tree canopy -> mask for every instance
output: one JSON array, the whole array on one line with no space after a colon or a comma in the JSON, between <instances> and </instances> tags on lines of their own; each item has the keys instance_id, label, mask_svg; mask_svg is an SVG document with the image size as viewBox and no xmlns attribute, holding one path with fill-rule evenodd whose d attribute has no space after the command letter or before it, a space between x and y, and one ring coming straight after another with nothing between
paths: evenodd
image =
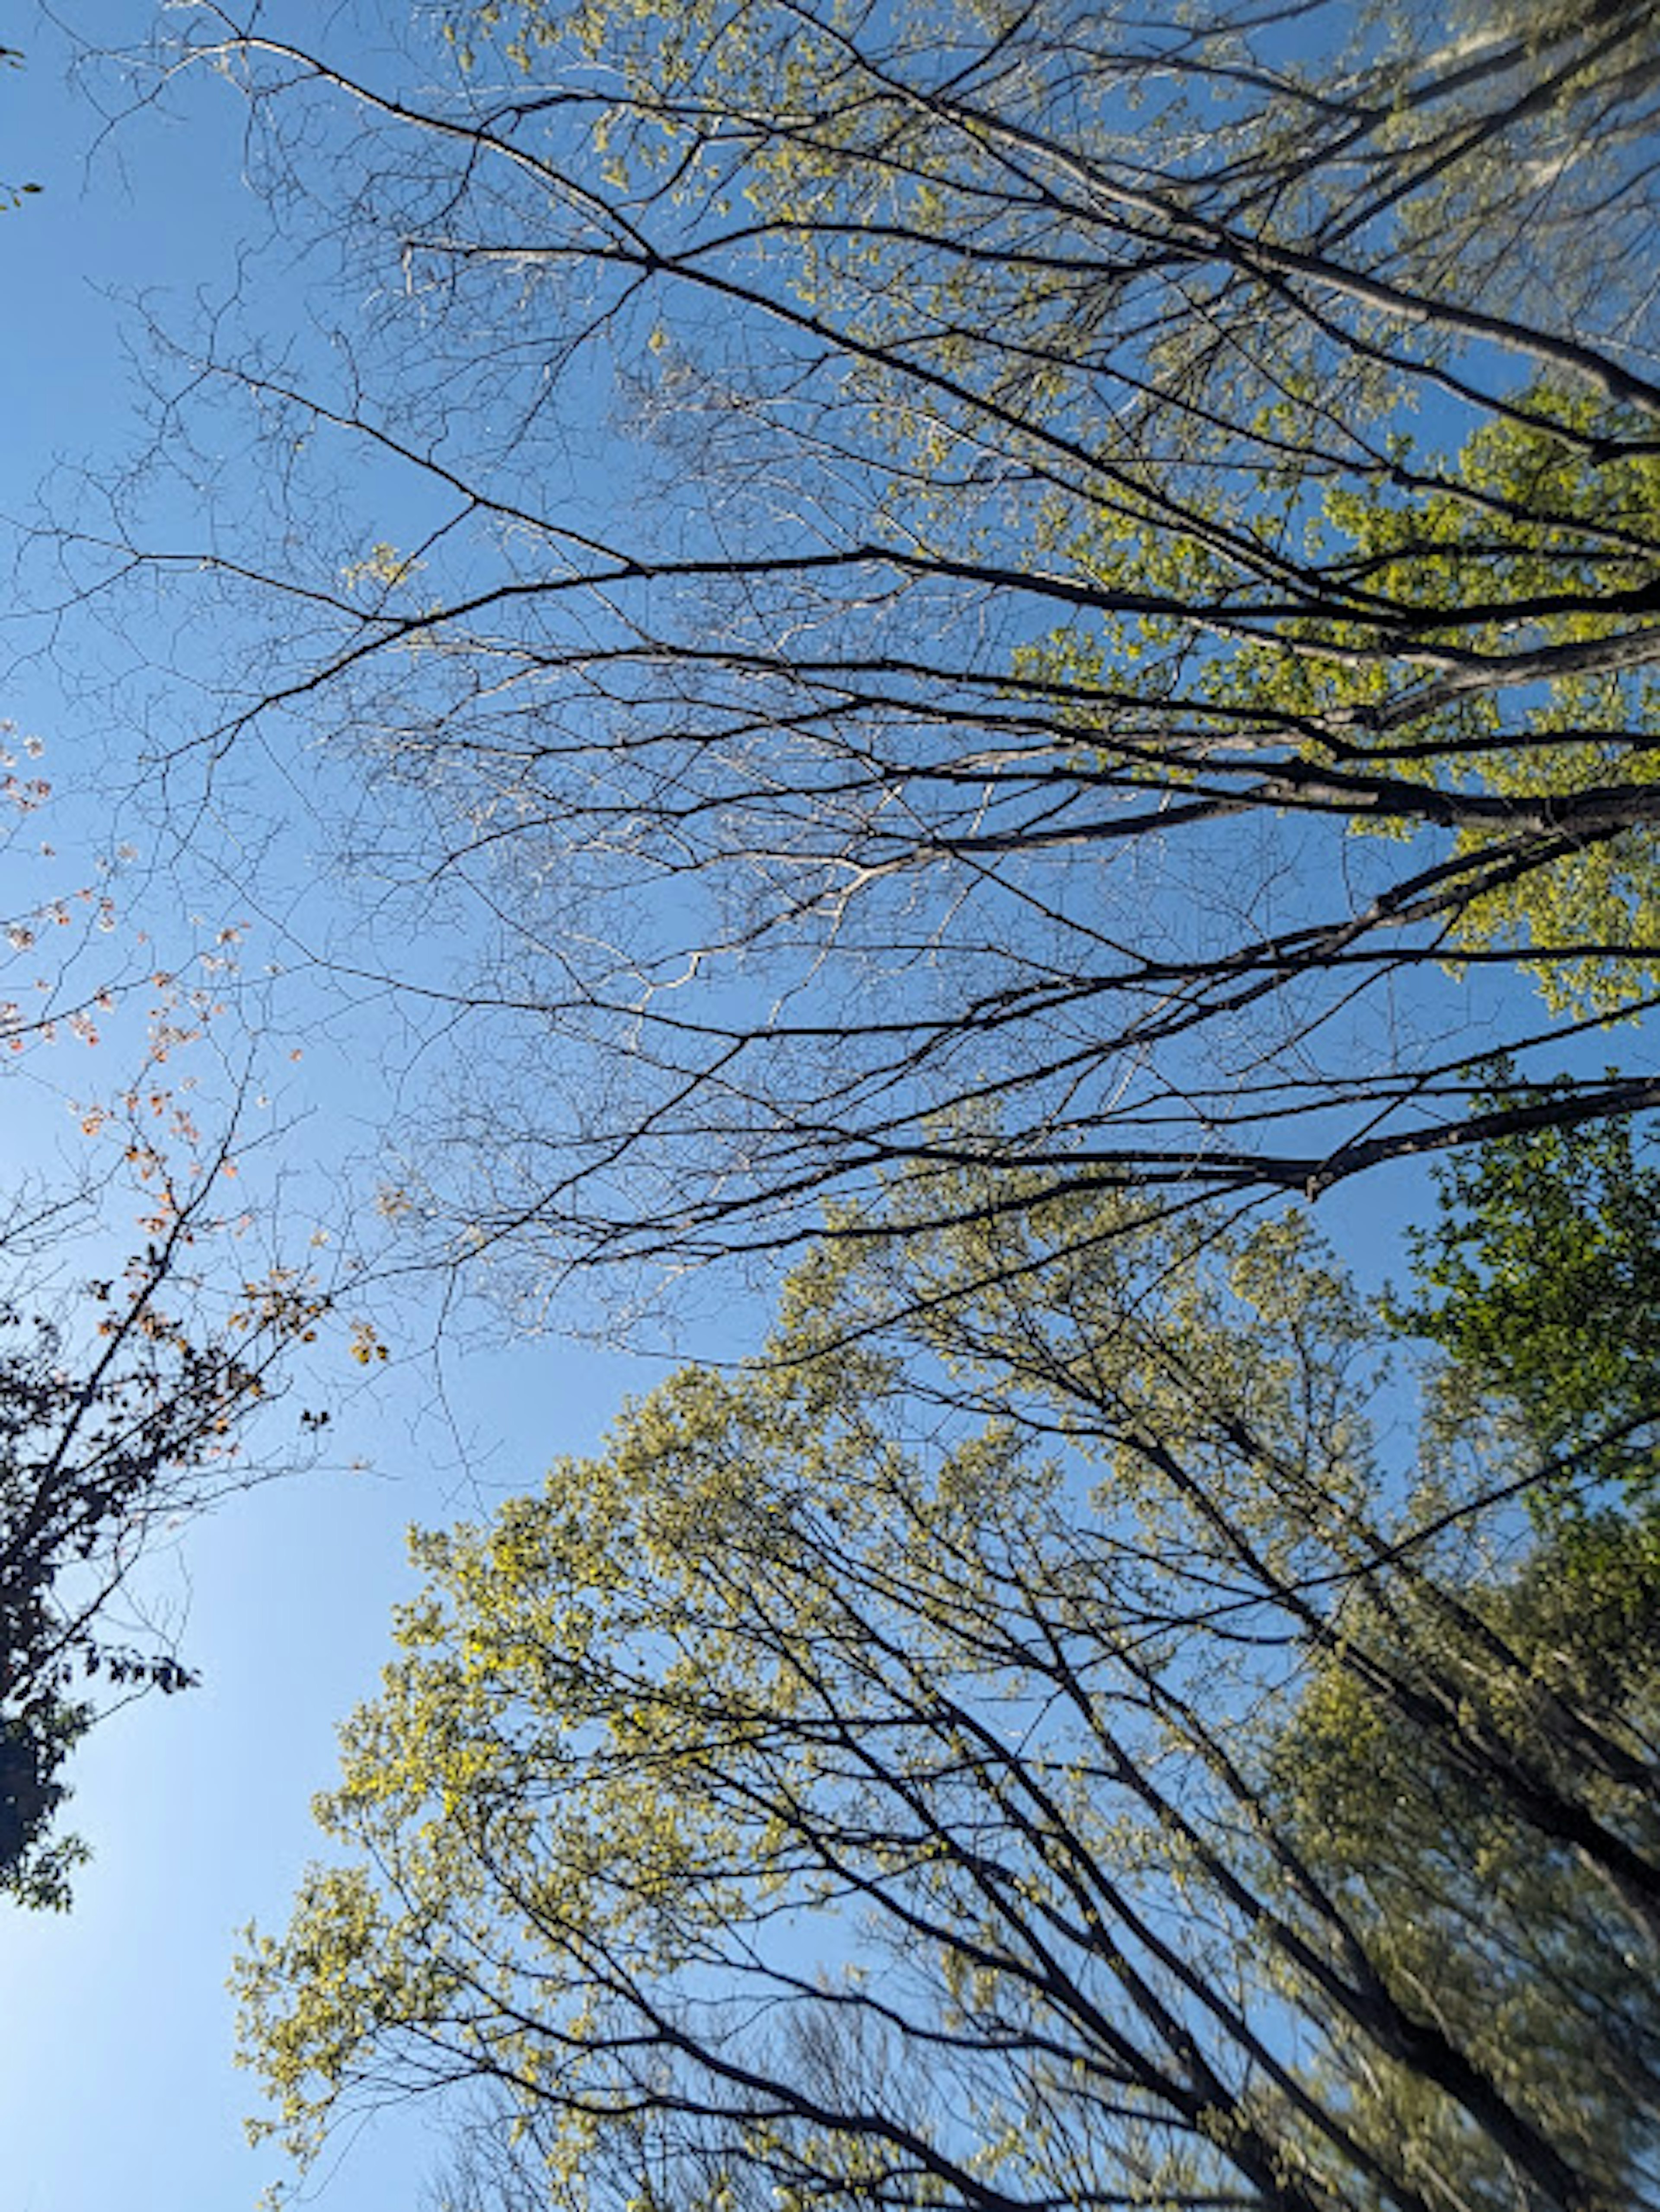
<instances>
[{"instance_id":1,"label":"tree canopy","mask_svg":"<svg viewBox=\"0 0 1660 2212\"><path fill-rule=\"evenodd\" d=\"M1660 999L1660 0L467 0L434 8L183 0L131 105L160 109L191 71L246 102L246 172L270 231L196 329L159 330L140 457L39 536L61 650L106 619L143 650L109 655L131 805L268 932L265 1004L383 1008L395 1080L372 1203L395 1237L548 1310L588 1269L612 1301L737 1255L799 1255L761 1353L682 1370L531 1494L412 1543L421 1583L319 1812L331 1854L237 1966L243 2054L268 2096L262 2129L305 2174L384 2101L429 2097L453 2132L453 2212L1601 2212L1660 2204L1660 1498L1654 1467L1659 1080L1633 1048ZM178 1181L145 1137L127 1156L152 1198L139 1256L58 1307L0 1295L0 1892L61 1905L79 1848L58 1830L70 1751L109 1693L186 1685L185 1657L134 1612L133 1565L160 1522L241 1480L237 1431L329 1299L303 1273L256 1279L217 1322L189 1256L224 1168L185 1112ZM1438 1160L1439 1217L1408 1239L1412 1289L1363 1295L1310 1211L1376 1168ZM116 1001L35 973L36 923L82 910L54 897L3 927L29 977L0 1013L11 1048ZM9 758L0 802L29 816L45 785Z\"/></svg>"},{"instance_id":2,"label":"tree canopy","mask_svg":"<svg viewBox=\"0 0 1660 2212\"><path fill-rule=\"evenodd\" d=\"M1655 1366L1660 1316L1660 1170L1651 1158L1652 1130L1644 1121L1565 1129L1551 1125L1548 1095L1537 1125L1475 1149L1438 1173L1439 1212L1430 1228L1408 1232L1418 1294L1395 1309L1394 1326L1438 1345L1449 1357L1448 1389L1510 1407L1536 1453L1568 1453L1578 1472L1562 1496L1535 1500L1543 1512L1593 1512L1596 1500L1645 1498L1655 1486Z\"/></svg>"},{"instance_id":3,"label":"tree canopy","mask_svg":"<svg viewBox=\"0 0 1660 2212\"><path fill-rule=\"evenodd\" d=\"M310 1875L288 1932L257 1942L241 1968L246 2052L277 2104L272 2124L302 2160L386 2097L443 2094L474 2127L471 2203L941 2206L1586 2207L1655 2202L1658 2058L1649 1960L1660 1936L1651 1626L1660 1576L1651 1530L1600 1571L1529 1546L1512 1500L1547 1471L1429 1437L1416 1467L1371 1426L1381 1328L1304 1223L1237 1237L1213 1218L1160 1226L1146 1203L1043 1201L945 1233L920 1230L898 1200L887 1240L824 1249L794 1278L765 1361L728 1374L692 1368L625 1412L599 1456L566 1462L487 1522L417 1540L424 1589L402 1613L383 1691L344 1730L343 1779L319 1811L342 1857Z\"/></svg>"},{"instance_id":4,"label":"tree canopy","mask_svg":"<svg viewBox=\"0 0 1660 2212\"><path fill-rule=\"evenodd\" d=\"M435 1110L406 1139L392 1204L450 1257L489 1251L534 1282L585 1261L682 1261L800 1237L899 1163L997 1162L1055 1184L1316 1194L1379 1163L1498 1133L1465 1063L1504 1045L1564 1127L1654 1103L1651 1079L1586 1072L1577 1036L1655 997L1654 792L1660 392L1653 381L1653 9L1633 0L1132 9L910 0L899 6L512 1L454 13L452 64L283 37L280 11L191 10L176 65L220 68L251 100L250 158L289 270L344 331L327 359L260 324L258 287L192 348L150 461L201 478L226 434L214 406L251 410L271 465L209 544L155 555L129 501L64 546L74 587L114 605L120 580L173 566L258 636L241 674L213 666L223 708L204 757L310 720L376 784L375 801L329 799L368 902L361 934L295 935L295 954L401 993Z\"/></svg>"},{"instance_id":5,"label":"tree canopy","mask_svg":"<svg viewBox=\"0 0 1660 2212\"><path fill-rule=\"evenodd\" d=\"M159 1177L150 1241L117 1279L85 1285L74 1297L50 1297L39 1251L15 1237L6 1255L17 1287L0 1303L0 1893L26 1905L65 1907L73 1869L87 1855L82 1839L57 1832L56 1817L69 1796L64 1769L75 1744L101 1711L149 1688L171 1695L196 1680L167 1628L146 1613L140 1565L162 1533L212 1501L256 1480L261 1462L244 1457L246 1433L259 1405L274 1389L280 1362L323 1308L304 1286L279 1274L246 1285L243 1308L216 1323L192 1311L198 1290L191 1247L213 1226L214 1181L226 1152L195 1182Z\"/></svg>"},{"instance_id":6,"label":"tree canopy","mask_svg":"<svg viewBox=\"0 0 1660 2212\"><path fill-rule=\"evenodd\" d=\"M0 1047L10 1182L0 1215L0 1899L63 1908L86 1845L58 1829L70 1752L94 1720L148 1689L172 1694L196 1680L179 1652L179 1623L143 1570L161 1542L192 1515L283 1462L248 1440L259 1409L276 1396L288 1353L312 1336L331 1299L313 1276L274 1264L252 1276L255 1207L238 1180L254 1145L232 1098L221 1102L189 1060L226 1009L207 981L224 982L228 933L181 975L157 970L155 945L126 910L119 868L88 855L78 884L55 843L39 840L52 785L36 768L44 746L0 722L0 848L8 903L0 915ZM82 1149L76 1169L52 1155L19 1101L26 1085L72 1111ZM123 1079L84 1089L46 1070L54 1048L117 1051ZM327 1413L302 1413L301 1435L323 1427ZM141 988L145 1023L131 1025Z\"/></svg>"}]
</instances>

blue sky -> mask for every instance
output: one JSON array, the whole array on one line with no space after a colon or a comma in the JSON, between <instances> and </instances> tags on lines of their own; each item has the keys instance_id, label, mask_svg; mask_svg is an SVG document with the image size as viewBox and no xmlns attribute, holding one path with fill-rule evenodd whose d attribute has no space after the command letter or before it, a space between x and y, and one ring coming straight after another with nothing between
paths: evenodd
<instances>
[{"instance_id":1,"label":"blue sky","mask_svg":"<svg viewBox=\"0 0 1660 2212\"><path fill-rule=\"evenodd\" d=\"M235 2211L277 2174L277 2160L242 2143L250 2086L232 2069L226 1976L235 1930L252 1918L277 1922L313 1844L307 1802L331 1777L334 1725L371 1686L387 1648L387 1608L404 1587L404 1529L477 1508L481 1488L520 1487L554 1452L592 1446L623 1389L650 1380L641 1363L545 1342L513 1355L458 1351L438 1376L430 1364L395 1364L342 1417L334 1461L362 1459L239 1498L157 1560L150 1586L159 1604L189 1607L185 1646L205 1681L189 1697L138 1705L94 1735L76 1759L74 1822L96 1846L67 1918L0 1911L0 2193L7 2212ZM177 300L225 283L246 206L234 102L189 94L107 141L94 106L66 78L68 40L47 14L20 5L9 10L4 41L26 52L27 69L0 77L0 173L46 188L0 224L10 334L0 355L0 515L27 518L45 472L106 456L122 441L132 400L131 321L120 296L138 288ZM0 713L40 737L58 793L49 828L66 870L111 842L93 786L112 732L69 666L19 655L39 639L11 623L0 631ZM68 1101L121 1069L64 1048L11 1072L0 1099L5 1176L62 1172L76 1141ZM361 1105L362 1066L337 1032L291 1070L286 1042L273 1055L289 1085L275 1111L303 1114L298 1151L337 1138ZM385 2212L414 2203L435 2146L418 2119L406 2119L329 2180L331 2212ZM149 13L129 0L82 0L74 27L94 45L131 40ZM159 942L192 936L183 898L150 896L142 916Z\"/></svg>"}]
</instances>

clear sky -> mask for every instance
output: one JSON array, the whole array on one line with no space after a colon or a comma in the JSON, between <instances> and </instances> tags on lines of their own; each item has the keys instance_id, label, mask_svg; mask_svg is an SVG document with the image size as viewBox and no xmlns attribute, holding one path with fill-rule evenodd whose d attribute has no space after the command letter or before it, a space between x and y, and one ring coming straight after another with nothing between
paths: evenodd
<instances>
[{"instance_id":1,"label":"clear sky","mask_svg":"<svg viewBox=\"0 0 1660 2212\"><path fill-rule=\"evenodd\" d=\"M593 1446L623 1390L650 1381L640 1364L544 1342L514 1355L456 1353L444 1375L457 1434L434 1415L431 1368L393 1366L346 1417L337 1455L368 1462L356 1474L335 1468L246 1497L184 1534L155 1577L163 1601L189 1600L186 1656L204 1673L204 1687L170 1703L153 1699L118 1717L77 1755L73 1822L96 1846L70 1917L0 1908L0 2208L11 2212L230 2212L252 2203L279 2165L242 2144L250 2086L232 2069L225 1977L236 1929L254 1917L277 1923L312 1844L308 1799L331 1778L333 1726L372 1686L388 1648L387 1607L403 1588L403 1530L477 1508L477 1485L521 1487L555 1451ZM42 475L56 465L93 466L120 442L133 398L132 323L121 296L138 289L184 295L224 282L248 208L240 184L236 103L181 94L167 113L100 143L100 118L66 76L69 44L60 23L25 3L7 9L3 41L26 52L27 69L0 77L0 176L46 188L0 223L9 330L0 356L0 516L27 518ZM111 836L86 785L112 736L67 667L18 655L39 636L0 628L0 714L40 736L61 797L50 825L67 868ZM81 1084L121 1072L58 1056L0 1085L0 1174L55 1164L74 1133L64 1101ZM414 2204L435 2145L416 2120L352 2156L326 2187L330 2212L395 2212ZM311 1115L300 1140L350 1115L360 1076L348 1036L309 1054L283 1106ZM144 0L76 0L73 27L86 40L117 45L143 32ZM143 920L161 935L188 928L185 915L148 909Z\"/></svg>"}]
</instances>

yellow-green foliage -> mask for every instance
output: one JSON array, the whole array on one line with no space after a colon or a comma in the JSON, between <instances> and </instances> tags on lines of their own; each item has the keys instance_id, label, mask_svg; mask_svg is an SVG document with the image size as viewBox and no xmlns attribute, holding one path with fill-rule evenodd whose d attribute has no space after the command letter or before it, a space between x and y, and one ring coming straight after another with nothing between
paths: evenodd
<instances>
[{"instance_id":1,"label":"yellow-green foliage","mask_svg":"<svg viewBox=\"0 0 1660 2212\"><path fill-rule=\"evenodd\" d=\"M1368 587L1420 615L1444 610L1455 620L1414 633L1422 647L1443 641L1491 663L1492 681L1477 667L1466 693L1407 729L1413 744L1395 755L1383 740L1379 763L1404 776L1515 799L1520 810L1608 787L1647 785L1660 777L1660 684L1642 657L1582 675L1571 667L1569 648L1614 641L1630 630L1630 617L1598 603L1660 580L1660 455L1649 450L1599 461L1586 444L1638 440L1642 425L1547 387L1528 394L1528 419L1490 421L1475 433L1433 491L1410 498L1350 489L1331 490L1324 501L1329 529L1347 540ZM1481 895L1457 918L1456 941L1470 948L1493 943L1629 949L1588 964L1534 963L1542 992L1554 1008L1609 1012L1652 988L1660 968L1648 955L1660 947L1654 835L1645 825L1619 837L1587 839L1558 860ZM1540 674L1513 687L1508 664L1536 652ZM1499 826L1458 832L1459 850L1504 837ZM1577 603L1560 611L1528 612L1530 605L1565 598ZM1465 611L1483 604L1493 611L1473 625Z\"/></svg>"},{"instance_id":2,"label":"yellow-green foliage","mask_svg":"<svg viewBox=\"0 0 1660 2212\"><path fill-rule=\"evenodd\" d=\"M1614 597L1660 588L1660 456L1645 447L1640 420L1546 385L1524 394L1515 413L1481 423L1454 458L1419 455L1404 433L1391 435L1388 465L1321 487L1256 485L1231 519L1268 541L1297 534L1325 582L1325 611L1255 617L1237 568L1218 548L1173 532L1157 510L1089 523L1058 545L1072 571L1104 592L1154 593L1192 615L1115 615L1069 625L1016 655L1016 673L1159 702L1170 697L1173 670L1196 668L1198 697L1224 712L1248 709L1265 780L1284 757L1355 781L1357 833L1414 838L1437 819L1411 788L1509 802L1452 830L1450 851L1494 863L1447 916L1452 948L1539 948L1530 968L1553 1011L1611 1015L1653 990L1660 968L1660 902L1654 835L1639 793L1660 777L1660 690L1649 633ZM1158 790L1216 783L1216 763L1249 741L1235 725L1193 714L1185 740L1096 756ZM1562 804L1608 791L1627 826L1596 820L1551 839ZM1079 698L1079 731L1100 719L1099 707ZM1241 611L1234 621L1201 610L1224 608L1232 592Z\"/></svg>"},{"instance_id":3,"label":"yellow-green foliage","mask_svg":"<svg viewBox=\"0 0 1660 2212\"><path fill-rule=\"evenodd\" d=\"M1052 1199L964 1172L952 1231L927 1231L897 1191L885 1238L852 1218L795 1279L767 1358L727 1374L691 1368L626 1410L599 1455L567 1461L487 1522L416 1540L426 1589L398 1618L398 1657L343 1736L343 1780L319 1812L344 1861L310 1877L286 1935L255 1941L240 1970L244 2047L275 2102L274 2130L303 2160L359 2103L413 2087L474 2081L504 2100L561 2205L633 2202L641 2181L696 2203L743 2172L745 2201L966 2203L988 2185L1012 2200L1274 2203L1287 2177L1310 2207L1387 2201L1389 2176L1445 2205L1499 2203L1511 2153L1493 2147L1493 2106L1602 2181L1624 2172L1639 2122L1607 2064L1612 2038L1649 2033L1624 1961L1635 1934L1592 1870L1541 1838L1534 1797L1627 1826L1648 1674L1627 1662L1567 1662L1548 1570L1517 1574L1477 1525L1460 1528L1450 1463L1417 1486L1379 1473L1365 1416L1378 1342L1364 1304L1303 1223L1238 1236L1213 1217L1158 1227L1133 1196ZM1628 1620L1633 1575L1608 1569L1597 1620ZM1466 2070L1400 2055L1435 2023ZM1264 2058L1295 2025L1295 2073Z\"/></svg>"}]
</instances>

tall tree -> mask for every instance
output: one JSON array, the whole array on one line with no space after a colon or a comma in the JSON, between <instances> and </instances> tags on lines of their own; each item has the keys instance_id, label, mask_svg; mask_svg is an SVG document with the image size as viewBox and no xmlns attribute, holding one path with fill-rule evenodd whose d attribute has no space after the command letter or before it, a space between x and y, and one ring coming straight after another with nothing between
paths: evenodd
<instances>
[{"instance_id":1,"label":"tall tree","mask_svg":"<svg viewBox=\"0 0 1660 2212\"><path fill-rule=\"evenodd\" d=\"M283 1356L312 1329L325 1303L296 1279L280 1273L246 1284L240 1309L215 1321L202 1310L197 1243L208 1241L217 1221L216 1181L234 1156L223 1146L192 1174L158 1168L149 1188L149 1237L143 1249L116 1278L55 1293L37 1241L16 1232L0 1244L13 1286L0 1301L0 1893L27 1905L65 1907L85 1844L58 1829L69 1754L99 1714L148 1689L171 1695L195 1681L170 1632L149 1618L141 1565L158 1538L228 1492L248 1486L271 1462L248 1456L247 1431L262 1403L273 1395Z\"/></svg>"},{"instance_id":2,"label":"tall tree","mask_svg":"<svg viewBox=\"0 0 1660 2212\"><path fill-rule=\"evenodd\" d=\"M0 917L0 1070L12 1181L0 1218L0 1895L27 1905L64 1906L83 1844L59 1829L70 1753L94 1720L148 1688L172 1693L194 1680L143 1566L157 1541L188 1516L281 1463L250 1449L250 1431L294 1346L314 1334L328 1296L311 1278L278 1267L249 1275L255 1222L238 1177L253 1146L232 1099L217 1127L201 1068L181 1067L221 1014L234 931L179 975L157 970L155 943L130 922L119 863L91 855L78 884L57 845L38 840L52 787L37 768L43 747L0 723L0 846L9 903ZM52 1052L115 1051L125 1079L90 1092L74 1081L81 1161L68 1168L19 1103L22 1086L67 1107L70 1079L47 1067ZM326 1415L306 1413L301 1432L321 1427Z\"/></svg>"},{"instance_id":3,"label":"tall tree","mask_svg":"<svg viewBox=\"0 0 1660 2212\"><path fill-rule=\"evenodd\" d=\"M582 2205L1144 2206L1581 2208L1654 2202L1657 2101L1651 1957L1660 1936L1652 1665L1636 1640L1619 1667L1566 1658L1516 1571L1499 1469L1450 1457L1410 1476L1379 1460L1365 1418L1376 1326L1305 1229L1287 1223L1236 1243L1213 1221L1156 1227L1148 1206L1039 1203L933 1235L903 1214L857 1263L830 1249L794 1279L768 1362L730 1375L691 1369L623 1414L602 1455L567 1462L485 1524L418 1540L426 1588L399 1617L398 1658L345 1733L344 1778L321 1814L344 1858L310 1875L288 1932L258 1942L242 1967L245 2048L277 2103L272 2125L304 2161L363 2108L402 2094L483 2095L495 2117L464 2162L473 2201ZM1377 1823L1380 1790L1408 1809Z\"/></svg>"},{"instance_id":4,"label":"tall tree","mask_svg":"<svg viewBox=\"0 0 1660 2212\"><path fill-rule=\"evenodd\" d=\"M453 69L345 38L334 55L219 4L192 10L179 55L246 88L256 179L341 339L328 360L249 312L216 317L154 453L202 477L228 435L201 407L248 403L269 440L272 533L161 556L264 629L225 702L210 756L308 715L379 781L374 806L328 796L369 890L374 924L354 943L294 933L307 955L404 991L439 1109L392 1197L451 1251L514 1253L533 1274L591 1258L689 1259L795 1236L897 1161L997 1160L1055 1182L1316 1193L1382 1161L1496 1132L1463 1067L1473 1047L1510 1045L1564 1126L1655 1103L1652 1079L1587 1074L1573 1058L1577 1027L1653 1000L1660 392L1652 380L1656 11L1647 0L1521 0L1146 9L940 0L830 8L809 0L506 0L456 15ZM125 507L70 550L79 586L100 596L145 546Z\"/></svg>"},{"instance_id":5,"label":"tall tree","mask_svg":"<svg viewBox=\"0 0 1660 2212\"><path fill-rule=\"evenodd\" d=\"M1513 2076L1552 2083L1554 2107L1580 2149L1608 2176L1611 2201L1651 2201L1660 2184L1654 2117L1660 2097L1660 2032L1645 1965L1610 1933L1599 1887L1570 1850L1541 1849L1504 1818L1480 1777L1362 1694L1342 1668L1319 1660L1276 1756L1299 1846L1371 1932L1384 1971L1396 1984L1432 1994L1438 2021L1452 2037L1503 2054ZM1483 1595L1488 1625L1534 1673L1539 1692L1620 1711L1651 1748L1656 1681L1652 1656L1660 1608L1660 1554L1651 1519L1616 1542L1544 1542L1519 1571ZM1398 2142L1414 2170L1434 2172L1468 2204L1487 2206L1507 2201L1484 2145L1404 2071L1373 2065L1360 2042L1340 2023L1325 2078L1353 2108L1359 2128Z\"/></svg>"}]
</instances>

